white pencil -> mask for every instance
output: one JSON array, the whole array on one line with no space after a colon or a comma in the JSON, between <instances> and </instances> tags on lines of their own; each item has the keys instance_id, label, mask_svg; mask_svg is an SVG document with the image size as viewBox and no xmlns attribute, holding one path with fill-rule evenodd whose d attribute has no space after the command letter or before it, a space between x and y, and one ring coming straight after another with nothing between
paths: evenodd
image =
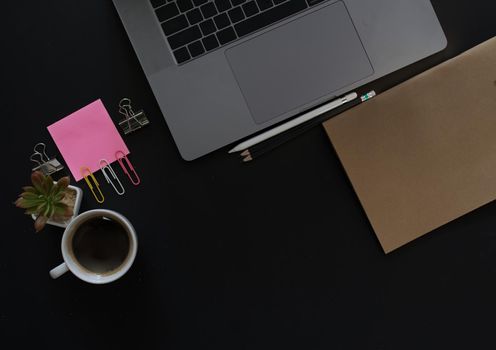
<instances>
[{"instance_id":1,"label":"white pencil","mask_svg":"<svg viewBox=\"0 0 496 350\"><path fill-rule=\"evenodd\" d=\"M358 97L357 93L353 92L310 111L298 117L258 135L239 144L228 152L233 153L243 151L257 144L284 132L290 129L306 122L326 112L330 111L347 103L357 98Z\"/></svg>"}]
</instances>

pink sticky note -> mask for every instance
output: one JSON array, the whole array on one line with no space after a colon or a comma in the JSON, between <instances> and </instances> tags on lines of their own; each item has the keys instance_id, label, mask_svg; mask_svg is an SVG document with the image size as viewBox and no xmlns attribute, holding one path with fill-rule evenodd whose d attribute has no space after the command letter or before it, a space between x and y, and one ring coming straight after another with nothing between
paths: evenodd
<instances>
[{"instance_id":1,"label":"pink sticky note","mask_svg":"<svg viewBox=\"0 0 496 350\"><path fill-rule=\"evenodd\" d=\"M116 160L116 152L121 151L128 156L129 152L127 147L115 126L101 100L98 100L90 104L58 121L47 128L76 181L82 180L81 167L87 167L93 172L100 170L100 159L106 159L110 164Z\"/></svg>"}]
</instances>

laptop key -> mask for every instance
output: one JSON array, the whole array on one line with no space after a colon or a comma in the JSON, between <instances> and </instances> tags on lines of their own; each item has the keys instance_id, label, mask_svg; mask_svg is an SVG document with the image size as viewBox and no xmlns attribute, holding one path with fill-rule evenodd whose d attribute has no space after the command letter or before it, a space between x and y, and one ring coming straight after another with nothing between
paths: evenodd
<instances>
[{"instance_id":1,"label":"laptop key","mask_svg":"<svg viewBox=\"0 0 496 350\"><path fill-rule=\"evenodd\" d=\"M237 7L233 9L228 11L228 14L230 18L232 23L235 23L240 21L245 18L245 17L242 10L241 11L241 7Z\"/></svg>"},{"instance_id":2,"label":"laptop key","mask_svg":"<svg viewBox=\"0 0 496 350\"><path fill-rule=\"evenodd\" d=\"M173 50L180 47L199 39L202 37L201 31L197 25L194 26L168 37L169 44Z\"/></svg>"},{"instance_id":3,"label":"laptop key","mask_svg":"<svg viewBox=\"0 0 496 350\"><path fill-rule=\"evenodd\" d=\"M156 8L166 3L166 0L151 0L151 4L153 8Z\"/></svg>"},{"instance_id":4,"label":"laptop key","mask_svg":"<svg viewBox=\"0 0 496 350\"><path fill-rule=\"evenodd\" d=\"M191 25L201 22L203 19L200 10L196 9L194 9L186 13L188 19Z\"/></svg>"},{"instance_id":5,"label":"laptop key","mask_svg":"<svg viewBox=\"0 0 496 350\"><path fill-rule=\"evenodd\" d=\"M217 33L217 37L222 46L223 45L236 39L237 37L235 32L232 27L229 27L225 29L220 31Z\"/></svg>"},{"instance_id":6,"label":"laptop key","mask_svg":"<svg viewBox=\"0 0 496 350\"><path fill-rule=\"evenodd\" d=\"M325 0L307 0L308 5L311 6L315 5L324 1Z\"/></svg>"},{"instance_id":7,"label":"laptop key","mask_svg":"<svg viewBox=\"0 0 496 350\"><path fill-rule=\"evenodd\" d=\"M273 6L273 4L271 0L257 0L257 3L260 10L263 11Z\"/></svg>"},{"instance_id":8,"label":"laptop key","mask_svg":"<svg viewBox=\"0 0 496 350\"><path fill-rule=\"evenodd\" d=\"M200 41L196 41L189 45L188 46L189 51L193 57L199 56L200 55L204 53L205 51Z\"/></svg>"},{"instance_id":9,"label":"laptop key","mask_svg":"<svg viewBox=\"0 0 496 350\"><path fill-rule=\"evenodd\" d=\"M193 8L193 4L191 0L177 0L177 4L181 12L185 12Z\"/></svg>"},{"instance_id":10,"label":"laptop key","mask_svg":"<svg viewBox=\"0 0 496 350\"><path fill-rule=\"evenodd\" d=\"M214 16L218 13L216 8L212 2L210 2L200 7L200 9L204 17L205 18L209 18Z\"/></svg>"},{"instance_id":11,"label":"laptop key","mask_svg":"<svg viewBox=\"0 0 496 350\"><path fill-rule=\"evenodd\" d=\"M290 0L290 1L270 9L257 15L247 19L247 20L237 23L234 27L238 36L241 37L279 21L293 14L295 14L307 8L306 0Z\"/></svg>"},{"instance_id":12,"label":"laptop key","mask_svg":"<svg viewBox=\"0 0 496 350\"><path fill-rule=\"evenodd\" d=\"M246 2L248 0L231 0L231 3L234 5L232 6L237 6Z\"/></svg>"},{"instance_id":13,"label":"laptop key","mask_svg":"<svg viewBox=\"0 0 496 350\"><path fill-rule=\"evenodd\" d=\"M207 3L208 0L193 0L194 5L198 7L199 6L203 5L203 4Z\"/></svg>"},{"instance_id":14,"label":"laptop key","mask_svg":"<svg viewBox=\"0 0 496 350\"><path fill-rule=\"evenodd\" d=\"M204 36L206 36L215 32L216 30L216 29L215 25L212 19L207 19L209 20L204 21L199 24L200 26L200 28Z\"/></svg>"},{"instance_id":15,"label":"laptop key","mask_svg":"<svg viewBox=\"0 0 496 350\"><path fill-rule=\"evenodd\" d=\"M218 29L221 29L226 27L230 25L230 21L227 15L223 13L213 18Z\"/></svg>"},{"instance_id":16,"label":"laptop key","mask_svg":"<svg viewBox=\"0 0 496 350\"><path fill-rule=\"evenodd\" d=\"M233 7L232 6L229 0L215 0L215 4L219 12L223 12L228 10Z\"/></svg>"},{"instance_id":17,"label":"laptop key","mask_svg":"<svg viewBox=\"0 0 496 350\"><path fill-rule=\"evenodd\" d=\"M190 59L191 57L186 47L183 47L173 52L176 59L176 60L179 64L186 61Z\"/></svg>"},{"instance_id":18,"label":"laptop key","mask_svg":"<svg viewBox=\"0 0 496 350\"><path fill-rule=\"evenodd\" d=\"M255 1L250 1L242 6L243 9L246 16L248 17L254 15L259 12L258 6L256 5Z\"/></svg>"},{"instance_id":19,"label":"laptop key","mask_svg":"<svg viewBox=\"0 0 496 350\"><path fill-rule=\"evenodd\" d=\"M160 22L162 22L174 17L179 14L179 11L175 3L171 3L166 5L159 8L155 11L158 18Z\"/></svg>"},{"instance_id":20,"label":"laptop key","mask_svg":"<svg viewBox=\"0 0 496 350\"><path fill-rule=\"evenodd\" d=\"M219 47L219 45L218 40L217 40L215 35L212 34L202 39L203 44L206 50L209 51Z\"/></svg>"},{"instance_id":21,"label":"laptop key","mask_svg":"<svg viewBox=\"0 0 496 350\"><path fill-rule=\"evenodd\" d=\"M168 36L183 29L184 29L189 26L189 24L185 16L184 15L180 15L162 23L162 27L165 34Z\"/></svg>"}]
</instances>

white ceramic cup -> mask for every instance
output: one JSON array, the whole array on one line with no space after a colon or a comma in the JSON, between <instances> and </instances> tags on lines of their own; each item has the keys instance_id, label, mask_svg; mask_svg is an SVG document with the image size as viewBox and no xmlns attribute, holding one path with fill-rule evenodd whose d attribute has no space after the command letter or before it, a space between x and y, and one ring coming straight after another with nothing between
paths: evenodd
<instances>
[{"instance_id":1,"label":"white ceramic cup","mask_svg":"<svg viewBox=\"0 0 496 350\"><path fill-rule=\"evenodd\" d=\"M133 263L137 252L137 238L136 233L131 223L122 215L114 211L103 209L96 209L82 213L73 219L66 228L62 238L61 246L62 254L64 262L50 271L50 276L55 279L69 271L82 280L89 283L98 284L110 283L122 277L129 269ZM128 234L129 242L129 249L126 257L119 267L105 274L101 274L88 270L79 263L74 255L72 247L72 243L74 235L78 228L86 221L96 217L106 217L111 219L122 225Z\"/></svg>"}]
</instances>

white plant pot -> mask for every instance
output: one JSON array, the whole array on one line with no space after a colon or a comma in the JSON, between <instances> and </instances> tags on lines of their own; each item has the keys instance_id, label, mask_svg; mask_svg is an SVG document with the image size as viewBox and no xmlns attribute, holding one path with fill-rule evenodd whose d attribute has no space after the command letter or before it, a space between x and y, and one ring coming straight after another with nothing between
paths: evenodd
<instances>
[{"instance_id":1,"label":"white plant pot","mask_svg":"<svg viewBox=\"0 0 496 350\"><path fill-rule=\"evenodd\" d=\"M80 209L82 198L83 193L81 189L80 188L75 186L69 185L68 188L73 190L76 191L76 197L73 210L73 216L64 222L60 222L54 221L50 219L47 222L47 224L59 227L66 228L71 221L78 215ZM33 220L36 220L36 216L37 215L33 214L32 215Z\"/></svg>"}]
</instances>

